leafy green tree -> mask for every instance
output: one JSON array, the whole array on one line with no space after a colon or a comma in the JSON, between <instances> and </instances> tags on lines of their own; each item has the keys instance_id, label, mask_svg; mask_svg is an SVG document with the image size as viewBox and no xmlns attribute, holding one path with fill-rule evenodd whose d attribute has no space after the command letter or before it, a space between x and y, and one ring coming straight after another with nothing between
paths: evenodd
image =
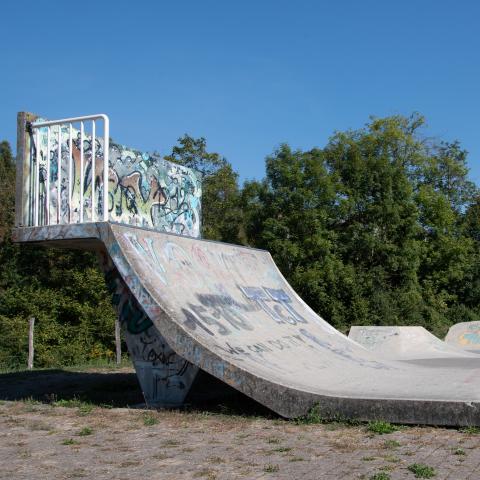
<instances>
[{"instance_id":1,"label":"leafy green tree","mask_svg":"<svg viewBox=\"0 0 480 480\"><path fill-rule=\"evenodd\" d=\"M13 224L14 207L15 195L14 191L15 187L15 166L13 157L9 143L3 140L0 144L0 241L2 241L8 232L8 227Z\"/></svg>"},{"instance_id":2,"label":"leafy green tree","mask_svg":"<svg viewBox=\"0 0 480 480\"><path fill-rule=\"evenodd\" d=\"M441 335L455 320L479 318L478 264L478 189L468 178L467 155L458 143L437 143L423 136L425 120L421 115L414 114L409 117L374 118L362 129L336 133L324 148L305 152L292 150L285 144L266 160L266 178L261 182L248 182L241 193L248 244L269 249L280 268L294 287L313 308L338 328L346 331L351 324L419 324Z\"/></svg>"}]
</instances>

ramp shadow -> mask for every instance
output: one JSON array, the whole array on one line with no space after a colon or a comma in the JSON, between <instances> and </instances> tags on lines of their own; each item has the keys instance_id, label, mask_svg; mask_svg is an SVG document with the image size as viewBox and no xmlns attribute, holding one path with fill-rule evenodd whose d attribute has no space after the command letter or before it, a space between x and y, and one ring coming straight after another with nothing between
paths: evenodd
<instances>
[{"instance_id":1,"label":"ramp shadow","mask_svg":"<svg viewBox=\"0 0 480 480\"><path fill-rule=\"evenodd\" d=\"M55 401L77 399L99 406L103 405L119 408L145 406L143 396L135 373L129 369L118 371L72 371L59 368L53 369L14 372L0 374L0 400L23 401L31 399L45 403L51 403ZM205 372L201 371L197 377L187 397L184 405L179 410L246 416L259 416L269 418L279 418L272 411Z\"/></svg>"}]
</instances>

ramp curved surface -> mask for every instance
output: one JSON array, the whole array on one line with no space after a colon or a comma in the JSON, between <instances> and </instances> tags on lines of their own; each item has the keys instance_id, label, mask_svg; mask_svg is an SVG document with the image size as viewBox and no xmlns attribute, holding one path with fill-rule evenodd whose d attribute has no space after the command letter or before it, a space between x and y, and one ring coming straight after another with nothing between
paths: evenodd
<instances>
[{"instance_id":1,"label":"ramp curved surface","mask_svg":"<svg viewBox=\"0 0 480 480\"><path fill-rule=\"evenodd\" d=\"M352 326L349 333L349 338L357 342L369 350L384 358L396 360L407 360L445 358L468 358L479 361L480 357L450 345L441 340L422 327L418 326Z\"/></svg>"},{"instance_id":2,"label":"ramp curved surface","mask_svg":"<svg viewBox=\"0 0 480 480\"><path fill-rule=\"evenodd\" d=\"M449 330L445 339L447 343L453 346L473 352L476 354L480 353L480 321L473 321L471 322L463 322L453 325Z\"/></svg>"},{"instance_id":3,"label":"ramp curved surface","mask_svg":"<svg viewBox=\"0 0 480 480\"><path fill-rule=\"evenodd\" d=\"M335 415L363 420L381 419L393 422L447 425L480 425L480 369L433 369L382 359L337 331L310 309L292 289L277 268L268 252L214 242L205 241L110 223L83 225L17 229L17 241L63 241L64 245L75 240L77 247L88 240L103 244L134 297L174 351L187 360L285 417L294 417L306 414L315 403L326 418Z\"/></svg>"}]
</instances>

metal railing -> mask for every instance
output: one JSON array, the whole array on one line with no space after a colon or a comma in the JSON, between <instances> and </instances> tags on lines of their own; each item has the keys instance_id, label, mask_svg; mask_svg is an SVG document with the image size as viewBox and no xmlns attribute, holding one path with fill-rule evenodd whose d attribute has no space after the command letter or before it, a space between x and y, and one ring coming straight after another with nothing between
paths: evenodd
<instances>
[{"instance_id":1,"label":"metal railing","mask_svg":"<svg viewBox=\"0 0 480 480\"><path fill-rule=\"evenodd\" d=\"M51 187L50 182L52 170L51 159L51 151L52 135L57 135L56 142L56 157L57 161L56 168L57 175L56 182L56 224L64 223L61 213L62 199L62 171L64 167L62 163L62 145L63 133L66 127L68 135L67 147L68 153L67 182L67 196L66 200L68 214L67 223L82 223L87 220L93 222L97 220L98 207L101 201L101 216L104 221L108 221L109 209L108 203L109 165L109 117L104 114L98 114L48 121L36 121L31 124L34 148L34 154L30 175L34 178L33 185L33 220L34 226L39 226L40 222L41 198L40 194L41 180L40 170L42 129L46 129L45 172L43 176L44 190L44 196L42 200L45 209L41 225L50 225L50 191ZM95 199L96 179L96 163L97 157L96 140L96 120L102 120L104 128L103 135L103 161L101 198ZM90 204L91 208L90 219L85 220L85 173L86 161L84 147L84 143L86 139L91 140L90 162L91 182ZM79 175L79 185L78 218L74 219L72 213L74 209L72 195L74 188L74 175ZM73 138L74 124L80 124L80 130L75 130L78 138L79 162L79 172L74 174L74 142ZM85 130L85 122L91 122L91 135L87 136ZM52 131L51 127L58 127L58 132Z\"/></svg>"}]
</instances>

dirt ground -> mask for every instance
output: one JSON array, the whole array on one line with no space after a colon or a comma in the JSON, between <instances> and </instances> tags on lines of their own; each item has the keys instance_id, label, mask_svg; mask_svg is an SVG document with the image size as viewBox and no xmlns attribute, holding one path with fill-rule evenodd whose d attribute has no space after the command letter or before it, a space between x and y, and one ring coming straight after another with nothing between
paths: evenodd
<instances>
[{"instance_id":1,"label":"dirt ground","mask_svg":"<svg viewBox=\"0 0 480 480\"><path fill-rule=\"evenodd\" d=\"M174 479L353 479L378 480L427 478L460 480L467 479L480 479L480 431L476 429L463 430L426 427L401 427L390 433L377 433L389 429L389 425L350 425L342 423L306 424L282 420L239 395L225 404L191 405L187 410L157 411L128 407L142 401L134 373L128 369L115 370L74 371L52 370L0 375L0 478L12 480L23 479L72 479L77 478L126 480L135 478L167 480Z\"/></svg>"}]
</instances>

